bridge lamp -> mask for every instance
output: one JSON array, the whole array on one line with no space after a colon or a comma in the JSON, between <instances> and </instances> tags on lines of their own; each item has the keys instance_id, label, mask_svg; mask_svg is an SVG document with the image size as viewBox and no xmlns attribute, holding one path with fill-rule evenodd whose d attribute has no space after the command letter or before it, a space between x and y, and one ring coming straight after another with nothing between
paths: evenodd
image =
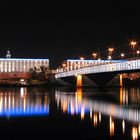
<instances>
[{"instance_id":1,"label":"bridge lamp","mask_svg":"<svg viewBox=\"0 0 140 140\"><path fill-rule=\"evenodd\" d=\"M124 58L125 54L124 56L124 53L121 53L121 58Z\"/></svg>"},{"instance_id":2,"label":"bridge lamp","mask_svg":"<svg viewBox=\"0 0 140 140\"><path fill-rule=\"evenodd\" d=\"M109 48L108 50L109 52L113 52L114 50L114 48Z\"/></svg>"},{"instance_id":3,"label":"bridge lamp","mask_svg":"<svg viewBox=\"0 0 140 140\"><path fill-rule=\"evenodd\" d=\"M64 62L62 65L63 70L66 70L66 64Z\"/></svg>"},{"instance_id":4,"label":"bridge lamp","mask_svg":"<svg viewBox=\"0 0 140 140\"><path fill-rule=\"evenodd\" d=\"M114 50L114 48L109 48L108 51L109 51L109 55L111 58L112 60L112 53Z\"/></svg>"},{"instance_id":5,"label":"bridge lamp","mask_svg":"<svg viewBox=\"0 0 140 140\"><path fill-rule=\"evenodd\" d=\"M66 64L64 63L61 65L64 67L66 67Z\"/></svg>"},{"instance_id":6,"label":"bridge lamp","mask_svg":"<svg viewBox=\"0 0 140 140\"><path fill-rule=\"evenodd\" d=\"M138 49L136 53L139 55L140 53L140 51Z\"/></svg>"},{"instance_id":7,"label":"bridge lamp","mask_svg":"<svg viewBox=\"0 0 140 140\"><path fill-rule=\"evenodd\" d=\"M131 41L130 44L132 48L133 52L133 58L135 56L135 52L134 51L135 47L137 44L137 42L135 41Z\"/></svg>"},{"instance_id":8,"label":"bridge lamp","mask_svg":"<svg viewBox=\"0 0 140 140\"><path fill-rule=\"evenodd\" d=\"M84 60L84 57L80 57L80 60Z\"/></svg>"},{"instance_id":9,"label":"bridge lamp","mask_svg":"<svg viewBox=\"0 0 140 140\"><path fill-rule=\"evenodd\" d=\"M108 60L111 60L113 58L110 56L108 56Z\"/></svg>"},{"instance_id":10,"label":"bridge lamp","mask_svg":"<svg viewBox=\"0 0 140 140\"><path fill-rule=\"evenodd\" d=\"M97 55L97 53L93 53L92 56L93 54L94 59L94 61Z\"/></svg>"}]
</instances>

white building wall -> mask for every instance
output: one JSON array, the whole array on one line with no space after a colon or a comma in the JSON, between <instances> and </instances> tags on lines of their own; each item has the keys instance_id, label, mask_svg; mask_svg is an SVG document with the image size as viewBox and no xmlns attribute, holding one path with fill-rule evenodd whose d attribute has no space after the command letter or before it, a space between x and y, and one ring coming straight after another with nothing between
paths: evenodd
<instances>
[{"instance_id":1,"label":"white building wall","mask_svg":"<svg viewBox=\"0 0 140 140\"><path fill-rule=\"evenodd\" d=\"M45 67L49 67L49 60L47 59L8 59L0 58L0 72L28 72L30 68L34 68L34 66L38 68L42 65L47 66Z\"/></svg>"}]
</instances>

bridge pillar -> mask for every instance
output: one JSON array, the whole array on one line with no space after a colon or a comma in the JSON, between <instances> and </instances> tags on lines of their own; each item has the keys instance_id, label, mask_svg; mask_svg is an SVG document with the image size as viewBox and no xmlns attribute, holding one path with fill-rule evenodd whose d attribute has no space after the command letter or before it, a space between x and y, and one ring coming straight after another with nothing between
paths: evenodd
<instances>
[{"instance_id":1,"label":"bridge pillar","mask_svg":"<svg viewBox=\"0 0 140 140\"><path fill-rule=\"evenodd\" d=\"M76 86L78 87L82 87L82 75L78 75L76 76L77 80Z\"/></svg>"},{"instance_id":2,"label":"bridge pillar","mask_svg":"<svg viewBox=\"0 0 140 140\"><path fill-rule=\"evenodd\" d=\"M124 86L123 85L123 75L121 73L119 77L120 79L120 87Z\"/></svg>"}]
</instances>

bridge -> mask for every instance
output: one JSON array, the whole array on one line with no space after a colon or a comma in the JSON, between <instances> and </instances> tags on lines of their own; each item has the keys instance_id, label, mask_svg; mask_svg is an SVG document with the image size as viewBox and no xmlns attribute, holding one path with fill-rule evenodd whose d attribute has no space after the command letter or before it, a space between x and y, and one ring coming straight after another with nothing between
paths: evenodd
<instances>
[{"instance_id":1,"label":"bridge","mask_svg":"<svg viewBox=\"0 0 140 140\"><path fill-rule=\"evenodd\" d=\"M122 86L122 75L120 74L126 73L139 72L140 70L140 59L134 59L132 60L114 60L107 62L108 61L104 61L104 64L102 60L98 60L99 63L97 64L91 65L87 65L83 67L79 67L71 69L67 69L63 71L58 71L55 76L55 78L59 80L60 79L64 81L69 82L75 81L75 84L77 84L77 86L82 86L82 81L85 76L93 81L98 85L104 86L102 85L104 85L110 81L116 76L119 74L119 78L120 86Z\"/></svg>"}]
</instances>

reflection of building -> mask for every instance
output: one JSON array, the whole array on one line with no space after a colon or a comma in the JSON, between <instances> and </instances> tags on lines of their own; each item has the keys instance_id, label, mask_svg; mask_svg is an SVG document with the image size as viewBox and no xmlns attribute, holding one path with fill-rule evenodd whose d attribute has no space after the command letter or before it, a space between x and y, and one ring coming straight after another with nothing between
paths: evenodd
<instances>
[{"instance_id":1,"label":"reflection of building","mask_svg":"<svg viewBox=\"0 0 140 140\"><path fill-rule=\"evenodd\" d=\"M27 59L11 58L0 58L0 75L1 79L3 79L15 77L26 77L28 75L29 69L36 67L39 67L43 65L44 66L49 67L49 59Z\"/></svg>"},{"instance_id":2,"label":"reflection of building","mask_svg":"<svg viewBox=\"0 0 140 140\"><path fill-rule=\"evenodd\" d=\"M22 116L39 115L48 115L49 113L49 101L46 95L36 95L38 96L33 95L37 98L32 98L34 97L30 95L33 93L28 94L27 89L28 88L20 88L20 92L19 89L13 90L12 89L8 90L0 90L0 117L3 116Z\"/></svg>"}]
</instances>

